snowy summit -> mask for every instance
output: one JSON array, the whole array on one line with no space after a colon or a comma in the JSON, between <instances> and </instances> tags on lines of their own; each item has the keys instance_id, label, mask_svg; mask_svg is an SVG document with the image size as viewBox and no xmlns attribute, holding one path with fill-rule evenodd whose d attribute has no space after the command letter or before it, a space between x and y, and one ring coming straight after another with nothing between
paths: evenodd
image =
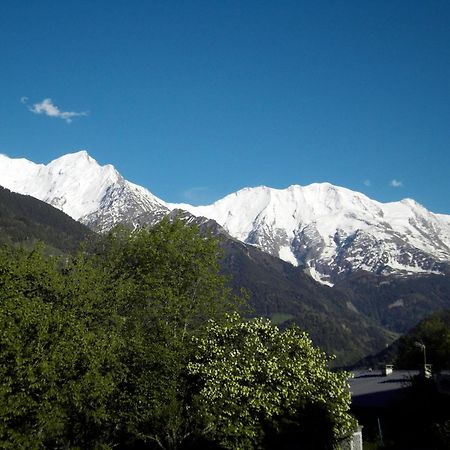
<instances>
[{"instance_id":1,"label":"snowy summit","mask_svg":"<svg viewBox=\"0 0 450 450\"><path fill-rule=\"evenodd\" d=\"M30 195L57 207L72 217L99 231L106 231L118 223L126 223L135 226L154 223L174 209L184 209L196 216L202 216L216 221L233 237L289 262L301 266L319 281L331 284L355 270L364 270L379 273L413 274L418 273L441 273L447 271L450 258L450 216L434 214L411 199L390 203L377 202L360 193L326 183L304 186L294 185L284 189L274 189L267 187L246 188L225 197L210 205L197 207L184 204L169 204L156 197L146 189L124 179L112 165L101 166L84 151L60 157L46 165L33 163L25 159L11 159L4 155L0 155L0 185L18 193Z\"/></svg>"}]
</instances>

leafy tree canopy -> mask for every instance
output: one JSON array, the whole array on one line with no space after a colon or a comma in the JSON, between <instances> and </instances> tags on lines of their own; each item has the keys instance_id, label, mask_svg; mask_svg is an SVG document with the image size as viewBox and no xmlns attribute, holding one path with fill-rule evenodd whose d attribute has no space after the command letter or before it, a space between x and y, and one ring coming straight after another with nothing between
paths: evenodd
<instances>
[{"instance_id":1,"label":"leafy tree canopy","mask_svg":"<svg viewBox=\"0 0 450 450\"><path fill-rule=\"evenodd\" d=\"M80 447L111 446L120 442L157 442L163 447L175 447L184 439L190 418L186 413L186 386L182 375L192 348L190 336L200 332L208 317L219 318L236 307L235 299L229 292L218 269L219 246L212 238L199 235L197 229L175 222L165 221L150 230L116 230L93 246L68 259L46 257L41 246L31 252L5 247L0 252L0 331L0 447L13 448Z\"/></svg>"},{"instance_id":2,"label":"leafy tree canopy","mask_svg":"<svg viewBox=\"0 0 450 450\"><path fill-rule=\"evenodd\" d=\"M183 448L204 438L212 446L237 449L271 447L273 439L291 432L305 441L308 429L319 430L325 446L351 430L354 423L348 413L349 395L346 384L347 375L330 372L327 368L327 359L297 327L281 333L266 320L242 321L236 312L241 300L232 295L219 271L220 248L217 241L180 222L167 220L150 229L130 230L119 228L68 258L47 257L42 246L30 251L6 247L0 249L0 430L0 448L155 448L172 449Z\"/></svg>"},{"instance_id":3,"label":"leafy tree canopy","mask_svg":"<svg viewBox=\"0 0 450 450\"><path fill-rule=\"evenodd\" d=\"M282 333L266 319L256 319L245 322L241 321L238 315L231 315L226 326L210 320L206 337L194 338L198 348L194 361L189 364L189 372L196 377L204 407L204 419L212 434L226 449L249 449L266 447L271 434L283 431L287 426L295 431L297 442L303 444L314 435L313 448L319 448L320 436L328 435L323 444L323 448L329 447L341 437L353 431L356 425L354 419L349 415L350 395L347 382L348 374L331 372L327 367L328 359L324 353L313 346L311 340L296 327L289 328ZM319 411L317 423L308 423L307 415ZM314 428L305 429L305 423Z\"/></svg>"},{"instance_id":4,"label":"leafy tree canopy","mask_svg":"<svg viewBox=\"0 0 450 450\"><path fill-rule=\"evenodd\" d=\"M118 384L124 376L123 366L119 356L124 352L124 344L114 311L110 311L107 319L97 322L96 318L101 316L92 306L93 299L101 304L102 298L97 296L101 290L101 279L88 271L86 267L79 267L74 276L67 276L61 269L61 263L58 259L44 257L40 247L29 253L23 250L4 249L0 254L0 376L0 448L91 447L94 442L99 445L108 445L111 441L113 422L111 403ZM80 283L83 278L91 282Z\"/></svg>"}]
</instances>

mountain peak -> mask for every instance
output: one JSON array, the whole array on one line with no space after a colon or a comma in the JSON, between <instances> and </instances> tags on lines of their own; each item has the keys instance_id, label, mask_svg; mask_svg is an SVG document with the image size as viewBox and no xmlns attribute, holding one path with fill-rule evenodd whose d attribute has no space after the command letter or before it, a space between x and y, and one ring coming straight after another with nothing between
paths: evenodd
<instances>
[{"instance_id":1,"label":"mountain peak","mask_svg":"<svg viewBox=\"0 0 450 450\"><path fill-rule=\"evenodd\" d=\"M165 204L144 188L124 180L114 167L109 164L102 166L84 150L67 154L53 160L46 165L33 163L27 160L12 159L7 157L0 158L0 185L18 193L32 196L48 203L64 212L73 218L82 222L98 230L104 231L109 229L120 222L126 222L132 226L153 220L152 218L161 216L169 211Z\"/></svg>"},{"instance_id":2,"label":"mountain peak","mask_svg":"<svg viewBox=\"0 0 450 450\"><path fill-rule=\"evenodd\" d=\"M96 160L90 156L86 150L82 150L75 152L66 154L51 161L48 165L55 166L70 166L75 167L73 166L88 165L95 165L99 166Z\"/></svg>"},{"instance_id":3,"label":"mountain peak","mask_svg":"<svg viewBox=\"0 0 450 450\"><path fill-rule=\"evenodd\" d=\"M413 208L427 209L424 207L419 203L413 199L411 198L404 198L399 202Z\"/></svg>"},{"instance_id":4,"label":"mountain peak","mask_svg":"<svg viewBox=\"0 0 450 450\"><path fill-rule=\"evenodd\" d=\"M0 185L19 193L32 196L44 201L60 209L76 220L96 210L101 199L110 185L123 179L112 166L101 166L83 149L78 152L67 154L56 159L47 164L36 164L24 159L3 158L0 162Z\"/></svg>"}]
</instances>

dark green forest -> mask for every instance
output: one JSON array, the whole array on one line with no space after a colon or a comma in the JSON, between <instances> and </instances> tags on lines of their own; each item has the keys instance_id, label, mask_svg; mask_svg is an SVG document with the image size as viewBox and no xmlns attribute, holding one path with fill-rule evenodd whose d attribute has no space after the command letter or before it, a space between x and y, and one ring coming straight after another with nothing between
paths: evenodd
<instances>
[{"instance_id":1,"label":"dark green forest","mask_svg":"<svg viewBox=\"0 0 450 450\"><path fill-rule=\"evenodd\" d=\"M75 252L81 242L94 235L88 228L51 206L32 197L14 193L0 186L0 243L19 244L31 249L35 243L40 241L46 243L49 252L55 253L68 252Z\"/></svg>"}]
</instances>

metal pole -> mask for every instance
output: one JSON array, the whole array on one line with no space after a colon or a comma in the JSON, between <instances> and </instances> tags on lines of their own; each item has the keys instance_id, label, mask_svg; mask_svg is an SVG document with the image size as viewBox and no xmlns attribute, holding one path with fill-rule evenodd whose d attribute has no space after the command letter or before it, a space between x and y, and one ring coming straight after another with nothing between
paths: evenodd
<instances>
[{"instance_id":1,"label":"metal pole","mask_svg":"<svg viewBox=\"0 0 450 450\"><path fill-rule=\"evenodd\" d=\"M384 445L383 440L383 436L380 420L381 419L377 418L378 428L379 434L381 445Z\"/></svg>"},{"instance_id":2,"label":"metal pole","mask_svg":"<svg viewBox=\"0 0 450 450\"><path fill-rule=\"evenodd\" d=\"M421 348L423 350L424 362L424 367L426 364L426 346L422 343L417 341L417 342L414 343L415 346Z\"/></svg>"}]
</instances>

